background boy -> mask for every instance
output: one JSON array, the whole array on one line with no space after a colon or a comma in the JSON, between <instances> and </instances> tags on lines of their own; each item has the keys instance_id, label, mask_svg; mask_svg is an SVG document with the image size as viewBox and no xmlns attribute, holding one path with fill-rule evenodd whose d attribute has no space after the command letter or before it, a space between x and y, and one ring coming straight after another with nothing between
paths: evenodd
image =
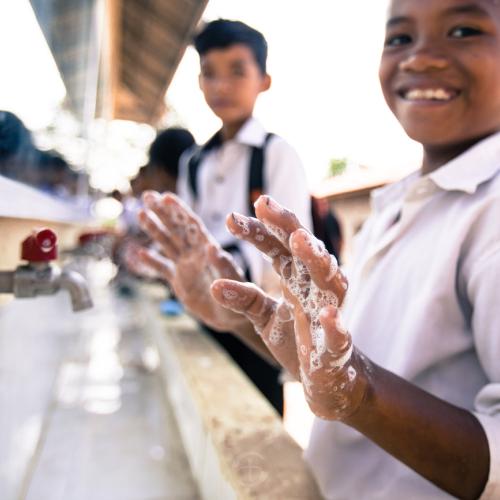
<instances>
[{"instance_id":1,"label":"background boy","mask_svg":"<svg viewBox=\"0 0 500 500\"><path fill-rule=\"evenodd\" d=\"M238 262L253 282L267 290L279 291L279 284L269 264L251 244L239 241L225 228L225 218L228 212L235 211L250 215L249 200L249 169L253 148L264 148L264 191L295 211L307 227L311 226L310 199L303 165L295 150L281 137L273 135L267 139L267 131L253 115L255 103L260 93L269 90L271 79L266 70L267 44L263 34L241 22L219 19L207 24L194 39L194 45L200 57L199 84L208 105L222 123L221 129L200 149L196 151L198 165L196 175L197 195L193 193L189 176L189 163L192 159L192 152L182 157L179 182L177 186L179 195L192 207L221 246L235 255ZM212 332L215 339L226 349L245 372L278 410L282 412L282 387L278 380L279 370L271 367L234 337Z\"/></svg>"},{"instance_id":2,"label":"background boy","mask_svg":"<svg viewBox=\"0 0 500 500\"><path fill-rule=\"evenodd\" d=\"M266 288L263 268L265 261L252 245L237 240L225 227L225 217L231 210L250 215L248 184L250 160L253 147L264 147L267 131L253 115L257 97L271 86L271 77L266 73L267 42L260 32L239 21L219 19L207 24L194 39L194 45L200 57L199 84L208 106L222 122L221 128L201 149L197 175L198 195L193 194L189 180L188 163L192 154L187 154L182 158L178 190L179 195L201 218L210 232L223 247L240 246L244 265L248 267L253 282ZM280 136L272 135L265 146L264 171L264 184L265 192L292 209L303 220L307 227L311 226L310 198L303 165L295 150Z\"/></svg>"},{"instance_id":3,"label":"background boy","mask_svg":"<svg viewBox=\"0 0 500 500\"><path fill-rule=\"evenodd\" d=\"M178 127L171 127L159 132L154 140L150 145L148 154L149 160L147 167L149 176L151 177L155 187L154 189L160 192L170 191L175 193L179 171L179 160L184 152L195 146L195 140L191 133L186 129Z\"/></svg>"}]
</instances>

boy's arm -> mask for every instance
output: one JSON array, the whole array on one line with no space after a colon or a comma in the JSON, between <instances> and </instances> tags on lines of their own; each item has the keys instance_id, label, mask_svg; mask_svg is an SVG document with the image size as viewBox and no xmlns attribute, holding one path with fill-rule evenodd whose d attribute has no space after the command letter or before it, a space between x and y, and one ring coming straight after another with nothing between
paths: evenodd
<instances>
[{"instance_id":1,"label":"boy's arm","mask_svg":"<svg viewBox=\"0 0 500 500\"><path fill-rule=\"evenodd\" d=\"M354 413L343 420L347 424L353 427L412 469L444 490L459 498L479 498L488 480L490 459L488 442L483 427L471 412L457 407L437 398L378 366L372 365L369 377L369 386L364 399Z\"/></svg>"},{"instance_id":2,"label":"boy's arm","mask_svg":"<svg viewBox=\"0 0 500 500\"><path fill-rule=\"evenodd\" d=\"M373 364L353 346L350 335L343 329L338 308L345 291L345 279L335 266L331 258L314 237L302 229L293 215L264 196L256 204L257 217L280 237L285 245L289 241L289 260L286 254L279 256L285 295L292 305L295 324L295 341L298 348L296 353L299 371L309 405L316 415L325 419L340 420L355 428L395 457L441 488L461 498L476 498L481 494L488 479L490 457L488 441L482 426L472 413L437 398L395 375ZM250 242L253 233L246 231L239 234ZM265 242L253 242L263 251ZM227 306L228 300L223 301L220 292L218 298ZM238 233L235 225L231 231ZM268 345L272 353L274 346Z\"/></svg>"}]
</instances>

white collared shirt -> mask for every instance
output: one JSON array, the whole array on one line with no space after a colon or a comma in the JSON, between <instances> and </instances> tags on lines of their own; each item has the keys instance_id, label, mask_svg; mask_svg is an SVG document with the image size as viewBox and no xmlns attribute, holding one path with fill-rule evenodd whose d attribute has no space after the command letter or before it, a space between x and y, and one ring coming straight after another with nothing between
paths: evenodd
<instances>
[{"instance_id":1,"label":"white collared shirt","mask_svg":"<svg viewBox=\"0 0 500 500\"><path fill-rule=\"evenodd\" d=\"M226 216L233 211L246 215L250 215L248 204L248 183L251 146L263 146L267 133L258 120L250 118L243 126L232 140L226 141L220 146L208 151L203 157L198 170L198 193L196 201L188 184L187 165L190 154L185 154L181 159L177 190L180 197L189 204L201 218L209 231L223 247L238 242L229 232L225 225ZM264 180L265 192L296 214L304 225L311 229L310 198L303 164L295 150L280 136L272 136L264 151ZM250 267L253 280L261 286L265 273L265 262L261 254L249 243L241 242L240 247Z\"/></svg>"},{"instance_id":2,"label":"white collared shirt","mask_svg":"<svg viewBox=\"0 0 500 500\"><path fill-rule=\"evenodd\" d=\"M361 230L356 242L357 254L348 271L350 287L343 315L357 347L376 363L440 398L475 413L487 435L491 459L489 480L481 498L500 499L500 159L500 132L484 140L431 174L423 177L417 172L400 182L377 191L373 196L373 214ZM379 499L383 500L452 498L345 424L316 419L306 456L327 499Z\"/></svg>"}]
</instances>

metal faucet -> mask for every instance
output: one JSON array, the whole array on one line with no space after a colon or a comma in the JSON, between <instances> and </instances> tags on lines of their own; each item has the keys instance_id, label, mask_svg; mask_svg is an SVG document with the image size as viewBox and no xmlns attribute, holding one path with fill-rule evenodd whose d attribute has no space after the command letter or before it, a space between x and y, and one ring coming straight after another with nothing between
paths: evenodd
<instances>
[{"instance_id":1,"label":"metal faucet","mask_svg":"<svg viewBox=\"0 0 500 500\"><path fill-rule=\"evenodd\" d=\"M49 262L57 258L57 237L51 229L41 229L35 231L22 242L22 259L27 260L28 264L18 266L14 271L0 271L0 293L10 293L19 298L32 297L40 295L51 295L57 293L60 289L69 291L71 299L73 311L79 311L92 307L92 302L85 279L78 272L56 266Z\"/></svg>"}]
</instances>

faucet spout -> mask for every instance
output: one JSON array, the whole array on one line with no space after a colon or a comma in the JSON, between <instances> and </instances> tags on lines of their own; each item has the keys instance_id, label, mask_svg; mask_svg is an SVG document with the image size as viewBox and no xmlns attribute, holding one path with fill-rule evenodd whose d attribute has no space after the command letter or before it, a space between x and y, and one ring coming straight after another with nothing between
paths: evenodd
<instances>
[{"instance_id":1,"label":"faucet spout","mask_svg":"<svg viewBox=\"0 0 500 500\"><path fill-rule=\"evenodd\" d=\"M93 303L85 279L78 272L66 269L63 269L59 277L59 287L68 291L70 295L73 311L80 311L93 307Z\"/></svg>"},{"instance_id":2,"label":"faucet spout","mask_svg":"<svg viewBox=\"0 0 500 500\"><path fill-rule=\"evenodd\" d=\"M0 293L9 293L19 298L23 298L34 297L42 295L52 295L56 293L61 289L67 290L70 295L73 311L79 311L90 308L94 306L84 277L75 271L64 269L44 263L29 263L31 264L18 266L15 271L0 271Z\"/></svg>"},{"instance_id":3,"label":"faucet spout","mask_svg":"<svg viewBox=\"0 0 500 500\"><path fill-rule=\"evenodd\" d=\"M21 249L21 258L29 263L19 266L13 271L0 271L0 293L8 293L20 298L27 298L42 295L52 295L63 289L69 292L71 299L73 311L79 311L93 307L93 305L87 285L84 277L75 271L65 269L61 270L57 265L53 265L49 263L57 258L56 234L48 228L44 228L35 231L22 242Z\"/></svg>"}]
</instances>

